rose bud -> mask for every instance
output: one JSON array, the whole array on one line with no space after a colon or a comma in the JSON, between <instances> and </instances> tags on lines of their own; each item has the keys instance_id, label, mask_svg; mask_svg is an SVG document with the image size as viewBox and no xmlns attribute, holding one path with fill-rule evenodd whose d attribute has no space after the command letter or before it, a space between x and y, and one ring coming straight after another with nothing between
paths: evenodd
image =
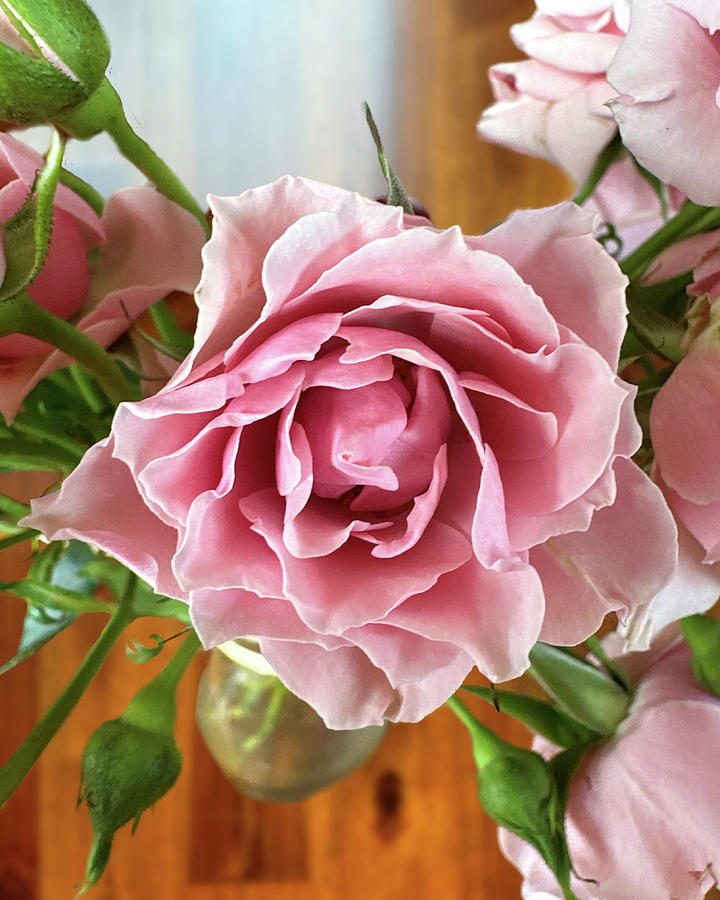
<instances>
[{"instance_id":1,"label":"rose bud","mask_svg":"<svg viewBox=\"0 0 720 900\"><path fill-rule=\"evenodd\" d=\"M86 102L101 84L110 58L110 48L106 37L95 15L83 0L64 0L61 14L55 0L15 0L12 4L0 2L0 120L22 126L46 123Z\"/></svg>"},{"instance_id":2,"label":"rose bud","mask_svg":"<svg viewBox=\"0 0 720 900\"><path fill-rule=\"evenodd\" d=\"M115 832L130 821L134 819L133 832L143 812L160 799L174 785L182 766L182 757L173 736L176 713L176 687L199 645L196 635L191 632L165 668L136 694L121 717L104 723L92 734L84 750L82 762L83 798L87 804L93 828L94 838L86 867L85 889L96 884L107 865Z\"/></svg>"},{"instance_id":3,"label":"rose bud","mask_svg":"<svg viewBox=\"0 0 720 900\"><path fill-rule=\"evenodd\" d=\"M132 723L123 716L103 723L91 736L85 748L82 763L83 798L87 804L94 834L94 838L86 868L86 886L96 885L107 864L115 832L129 821L134 820L134 831L143 812L160 799L174 785L182 766L181 754L171 734L156 732Z\"/></svg>"}]
</instances>

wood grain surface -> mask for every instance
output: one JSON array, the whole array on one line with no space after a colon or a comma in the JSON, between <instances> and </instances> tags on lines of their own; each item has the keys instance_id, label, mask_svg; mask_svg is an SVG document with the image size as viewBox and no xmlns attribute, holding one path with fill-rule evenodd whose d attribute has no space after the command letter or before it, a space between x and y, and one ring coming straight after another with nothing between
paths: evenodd
<instances>
[{"instance_id":1,"label":"wood grain surface","mask_svg":"<svg viewBox=\"0 0 720 900\"><path fill-rule=\"evenodd\" d=\"M417 725L396 725L370 760L346 780L306 801L292 805L261 803L242 797L224 780L193 725L194 691L204 660L199 657L181 686L178 737L186 763L175 789L144 817L134 837L126 829L118 835L106 877L90 896L97 900L289 900L502 900L519 897L520 878L496 850L495 829L476 803L474 769L467 735L447 709L441 709ZM528 16L534 5L526 0L390 0L395 22L392 79L387 86L395 115L394 166L410 191L427 207L437 225L460 224L467 232L481 231L516 207L547 205L568 195L568 183L554 167L478 141L474 122L490 98L485 71L491 62L519 57L507 37L507 26ZM91 833L85 809L75 810L79 784L79 760L86 739L100 721L118 715L137 688L149 677L154 665L132 666L119 644L74 713L0 816L0 900L67 900L82 877ZM0 681L0 762L7 758L71 674L103 625L103 616L88 616ZM25 607L18 600L5 596L0 607L0 659L10 658L15 648ZM22 498L39 494L48 479L28 475L4 481L9 493ZM0 578L11 578L25 566L26 547L18 546L0 555ZM509 739L527 741L524 730L485 707L483 717ZM143 620L129 629L127 637L143 638L154 631L170 634L168 623ZM312 0L299 4L306 13L312 10Z\"/></svg>"}]
</instances>

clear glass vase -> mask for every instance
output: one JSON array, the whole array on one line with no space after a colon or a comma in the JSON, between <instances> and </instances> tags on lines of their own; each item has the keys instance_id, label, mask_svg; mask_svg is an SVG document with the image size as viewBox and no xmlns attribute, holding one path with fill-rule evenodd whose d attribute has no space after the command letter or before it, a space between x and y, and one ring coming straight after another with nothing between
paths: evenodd
<instances>
[{"instance_id":1,"label":"clear glass vase","mask_svg":"<svg viewBox=\"0 0 720 900\"><path fill-rule=\"evenodd\" d=\"M315 711L286 688L251 640L231 641L214 649L199 684L196 706L196 720L208 748L228 779L241 791L257 800L290 802L301 800L343 778L364 761L382 740L387 726L372 726L356 730L338 731L328 729Z\"/></svg>"}]
</instances>

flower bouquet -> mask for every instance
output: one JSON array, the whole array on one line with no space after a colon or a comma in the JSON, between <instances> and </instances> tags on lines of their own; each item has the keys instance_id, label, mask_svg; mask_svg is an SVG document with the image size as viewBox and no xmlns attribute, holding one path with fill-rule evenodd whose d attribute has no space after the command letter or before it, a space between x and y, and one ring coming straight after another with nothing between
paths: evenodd
<instances>
[{"instance_id":1,"label":"flower bouquet","mask_svg":"<svg viewBox=\"0 0 720 900\"><path fill-rule=\"evenodd\" d=\"M720 483L715 450L720 390L720 192L713 139L718 122L717 12L708 0L537 0L537 12L511 32L528 59L490 70L496 101L479 122L483 137L555 162L579 183L574 199L550 208L520 210L479 236L436 227L394 173L369 107L365 114L388 190L383 202L309 179L289 176L234 196L209 196L209 213L130 125L106 73L110 55L103 29L83 0L0 0L0 143L3 246L0 292L0 471L56 473L30 505L0 494L0 550L29 541L28 575L1 585L28 605L18 650L3 671L25 660L86 612L106 612L108 624L55 701L0 771L0 804L8 799L60 727L129 624L148 616L171 618L173 636L128 649L136 664L159 655L168 661L120 714L89 733L81 764L82 792L95 831L81 892L100 880L117 830L139 818L173 786L183 762L174 735L177 684L200 647L252 648L262 675L282 685L246 742L262 757L286 691L313 708L330 730L344 732L419 720L447 703L468 729L481 806L499 824L502 850L524 875L524 898L687 900L703 897L720 876L720 800L714 752L720 729L720 623L707 614L720 594ZM66 145L105 132L150 184L103 196L63 165ZM532 751L503 740L473 713L472 694L528 726L535 737ZM44 157L23 142L23 127L52 125ZM534 688L502 687L526 672Z\"/></svg>"}]
</instances>

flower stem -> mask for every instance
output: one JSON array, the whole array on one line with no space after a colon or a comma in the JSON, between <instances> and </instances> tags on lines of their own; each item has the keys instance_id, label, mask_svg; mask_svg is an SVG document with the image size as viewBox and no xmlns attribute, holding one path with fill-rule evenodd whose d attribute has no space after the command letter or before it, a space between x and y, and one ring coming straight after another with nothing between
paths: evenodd
<instances>
[{"instance_id":1,"label":"flower stem","mask_svg":"<svg viewBox=\"0 0 720 900\"><path fill-rule=\"evenodd\" d=\"M136 392L124 376L116 361L96 342L67 322L35 303L25 294L20 294L0 304L0 336L16 333L26 334L51 344L69 355L86 367L97 379L115 406L125 400L136 399Z\"/></svg>"},{"instance_id":2,"label":"flower stem","mask_svg":"<svg viewBox=\"0 0 720 900\"><path fill-rule=\"evenodd\" d=\"M59 180L61 184L67 187L84 200L93 210L98 216L102 215L104 207L104 199L100 193L91 185L72 172L65 168L61 168Z\"/></svg>"},{"instance_id":3,"label":"flower stem","mask_svg":"<svg viewBox=\"0 0 720 900\"><path fill-rule=\"evenodd\" d=\"M106 626L61 694L15 752L0 770L0 807L4 805L37 760L46 746L65 721L99 670L113 646L133 617L129 604L122 604L115 609Z\"/></svg>"},{"instance_id":4,"label":"flower stem","mask_svg":"<svg viewBox=\"0 0 720 900\"><path fill-rule=\"evenodd\" d=\"M128 122L119 96L106 78L88 101L56 121L72 135L81 139L85 139L105 130L114 141L121 153L167 197L185 209L198 219L209 238L210 234L209 225L200 206L179 178L142 138L137 135Z\"/></svg>"},{"instance_id":5,"label":"flower stem","mask_svg":"<svg viewBox=\"0 0 720 900\"><path fill-rule=\"evenodd\" d=\"M188 666L201 646L200 641L195 631L191 629L177 651L159 674L158 678L166 689L174 692Z\"/></svg>"},{"instance_id":6,"label":"flower stem","mask_svg":"<svg viewBox=\"0 0 720 900\"><path fill-rule=\"evenodd\" d=\"M620 267L632 282L643 274L650 263L660 252L679 240L720 226L720 209L699 206L687 200L677 214L623 260Z\"/></svg>"}]
</instances>

